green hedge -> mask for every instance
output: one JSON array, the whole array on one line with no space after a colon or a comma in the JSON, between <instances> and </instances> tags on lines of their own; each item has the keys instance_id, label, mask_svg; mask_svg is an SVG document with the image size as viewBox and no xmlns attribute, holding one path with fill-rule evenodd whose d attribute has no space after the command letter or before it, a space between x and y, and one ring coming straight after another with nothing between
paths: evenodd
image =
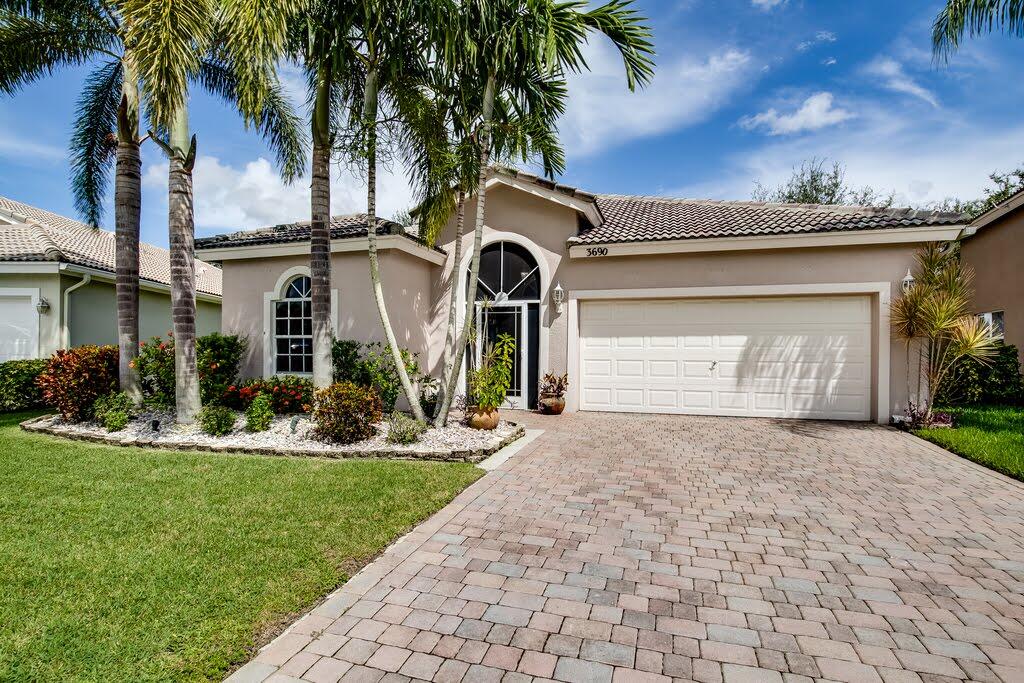
<instances>
[{"instance_id":1,"label":"green hedge","mask_svg":"<svg viewBox=\"0 0 1024 683\"><path fill-rule=\"evenodd\" d=\"M35 380L47 367L48 359L32 359L30 360L13 360L0 363L0 412L9 412L40 408L45 406L41 389Z\"/></svg>"}]
</instances>

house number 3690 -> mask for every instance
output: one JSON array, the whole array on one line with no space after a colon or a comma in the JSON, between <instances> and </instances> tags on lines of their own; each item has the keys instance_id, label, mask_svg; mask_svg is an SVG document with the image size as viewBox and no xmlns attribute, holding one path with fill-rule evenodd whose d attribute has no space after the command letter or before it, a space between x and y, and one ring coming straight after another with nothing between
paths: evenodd
<instances>
[{"instance_id":1,"label":"house number 3690","mask_svg":"<svg viewBox=\"0 0 1024 683\"><path fill-rule=\"evenodd\" d=\"M597 247L595 248L587 248L586 253L587 257L602 256L608 256L608 249L604 247Z\"/></svg>"}]
</instances>

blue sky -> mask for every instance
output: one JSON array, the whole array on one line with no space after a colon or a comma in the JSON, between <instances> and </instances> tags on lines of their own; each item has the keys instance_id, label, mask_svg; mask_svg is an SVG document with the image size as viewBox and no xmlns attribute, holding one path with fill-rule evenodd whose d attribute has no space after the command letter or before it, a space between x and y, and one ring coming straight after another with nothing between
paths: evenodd
<instances>
[{"instance_id":1,"label":"blue sky","mask_svg":"<svg viewBox=\"0 0 1024 683\"><path fill-rule=\"evenodd\" d=\"M895 192L899 204L927 205L952 196L975 197L993 170L1009 170L1024 161L1024 80L1018 77L1024 41L997 35L972 41L946 65L935 65L930 54L930 24L942 1L927 0L640 0L637 4L652 21L659 66L653 83L641 93L628 93L616 55L598 39L586 48L592 72L571 77L571 105L559 128L568 152L568 169L561 181L599 192L747 200L756 182L778 184L805 158L824 157L847 165L849 182ZM305 180L289 187L280 182L265 146L223 105L197 93L190 112L200 142L195 184L197 235L208 235L308 217L308 187ZM63 72L0 102L0 194L73 216L65 152L73 109L85 71ZM166 163L152 143L144 148L143 240L166 245ZM360 181L338 168L333 184L333 210L337 213L360 211L366 191ZM380 177L379 213L389 216L413 201L398 168ZM286 85L298 84L296 73L284 72Z\"/></svg>"}]
</instances>

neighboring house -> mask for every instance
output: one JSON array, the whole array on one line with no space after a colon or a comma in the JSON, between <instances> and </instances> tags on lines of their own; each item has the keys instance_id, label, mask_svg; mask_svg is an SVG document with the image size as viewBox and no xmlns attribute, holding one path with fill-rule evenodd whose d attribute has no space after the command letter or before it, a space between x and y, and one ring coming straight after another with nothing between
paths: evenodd
<instances>
[{"instance_id":1,"label":"neighboring house","mask_svg":"<svg viewBox=\"0 0 1024 683\"><path fill-rule=\"evenodd\" d=\"M47 357L57 349L88 344L117 344L117 327L115 284L115 237L113 233L0 196L0 361L19 358ZM140 337L163 336L171 329L170 274L167 250L143 243L140 247ZM220 330L221 271L208 263L197 261L197 334L204 334Z\"/></svg>"},{"instance_id":2,"label":"neighboring house","mask_svg":"<svg viewBox=\"0 0 1024 683\"><path fill-rule=\"evenodd\" d=\"M516 406L535 405L539 375L549 371L569 374L568 409L885 421L906 406L906 362L901 343L891 333L888 307L920 245L956 239L964 226L960 215L927 211L690 200L592 194L517 172L495 172L489 182L479 298L491 302L477 307L477 355L483 343L506 331L517 339L520 352L511 394ZM311 364L308 316L308 222L198 240L197 248L206 260L222 263L224 275L224 329L250 337L249 376L308 370ZM447 317L454 227L450 224L431 249L395 224L382 220L379 229L384 290L399 343L416 352L434 377L440 374ZM336 217L332 222L333 322L338 337L380 340L382 333L370 287L363 216ZM462 315L472 243L473 202L468 202L462 261L455 271Z\"/></svg>"},{"instance_id":3,"label":"neighboring house","mask_svg":"<svg viewBox=\"0 0 1024 683\"><path fill-rule=\"evenodd\" d=\"M1024 352L1024 209L1024 190L1009 198L975 219L965 231L961 244L961 259L975 271L973 311L990 323L994 334L1004 338L1007 344L1016 345L1019 352Z\"/></svg>"}]
</instances>

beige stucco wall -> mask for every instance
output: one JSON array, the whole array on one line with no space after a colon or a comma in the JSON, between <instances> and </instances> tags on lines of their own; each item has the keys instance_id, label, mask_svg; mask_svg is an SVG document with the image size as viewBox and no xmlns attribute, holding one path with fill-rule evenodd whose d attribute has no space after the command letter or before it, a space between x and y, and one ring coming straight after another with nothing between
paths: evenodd
<instances>
[{"instance_id":1,"label":"beige stucco wall","mask_svg":"<svg viewBox=\"0 0 1024 683\"><path fill-rule=\"evenodd\" d=\"M39 349L38 353L39 357L47 357L60 347L61 316L61 291L60 276L56 273L23 274L3 273L0 277L0 289L38 289L41 297L49 302L50 308L47 313L39 316L39 328L38 337Z\"/></svg>"},{"instance_id":2,"label":"beige stucco wall","mask_svg":"<svg viewBox=\"0 0 1024 683\"><path fill-rule=\"evenodd\" d=\"M69 296L70 311L69 322L72 347L87 344L117 344L117 318L115 284L94 280L88 284L73 291ZM140 340L145 340L153 336L165 336L172 328L170 297L168 293L159 292L141 289L139 299L139 314ZM199 299L196 304L196 333L200 336L220 330L220 304ZM64 275L61 279L63 289L67 289L81 282L81 277Z\"/></svg>"},{"instance_id":3,"label":"beige stucco wall","mask_svg":"<svg viewBox=\"0 0 1024 683\"><path fill-rule=\"evenodd\" d=\"M963 240L961 259L975 271L973 310L977 313L1004 311L1005 337L1006 343L1015 345L1024 354L1024 211L1018 211L982 228L973 236Z\"/></svg>"},{"instance_id":4,"label":"beige stucco wall","mask_svg":"<svg viewBox=\"0 0 1024 683\"><path fill-rule=\"evenodd\" d=\"M275 290L282 274L295 267L309 267L309 256L305 255L256 259L228 260L223 263L224 283L222 322L225 333L242 335L249 339L249 352L242 370L246 377L261 376L264 372L265 293L272 292L274 297L280 296ZM399 344L420 355L420 360L428 366L432 363L428 332L431 316L431 288L437 267L424 260L401 251L387 249L379 252L382 279L389 316ZM362 341L383 341L383 331L370 285L368 260L365 251L332 254L332 289L336 290L337 310L337 337Z\"/></svg>"},{"instance_id":5,"label":"beige stucco wall","mask_svg":"<svg viewBox=\"0 0 1024 683\"><path fill-rule=\"evenodd\" d=\"M570 259L565 242L577 229L576 213L568 208L500 185L488 193L485 237L498 231L519 233L535 243L544 256L551 275L551 286L559 281L566 291L649 288L800 284L890 282L892 297L900 291L900 281L913 261L913 254L918 245L899 245L789 249L689 254ZM548 329L548 367L541 367L540 372L565 372L567 359L567 314L555 315L553 306L549 306L540 323ZM903 346L894 338L891 343L890 397L893 411L902 410L906 403L906 364ZM439 239L440 246L452 254L455 228L450 224ZM435 302L446 302L448 281L446 275L436 281ZM443 347L444 324L435 324L432 343L437 348ZM876 331L882 319L877 299L873 306ZM464 236L464 252L471 248L472 234ZM476 207L470 202L466 216L472 217ZM467 222L467 231L471 230L471 217ZM450 271L450 257L444 273ZM875 364L879 355L873 348Z\"/></svg>"}]
</instances>

